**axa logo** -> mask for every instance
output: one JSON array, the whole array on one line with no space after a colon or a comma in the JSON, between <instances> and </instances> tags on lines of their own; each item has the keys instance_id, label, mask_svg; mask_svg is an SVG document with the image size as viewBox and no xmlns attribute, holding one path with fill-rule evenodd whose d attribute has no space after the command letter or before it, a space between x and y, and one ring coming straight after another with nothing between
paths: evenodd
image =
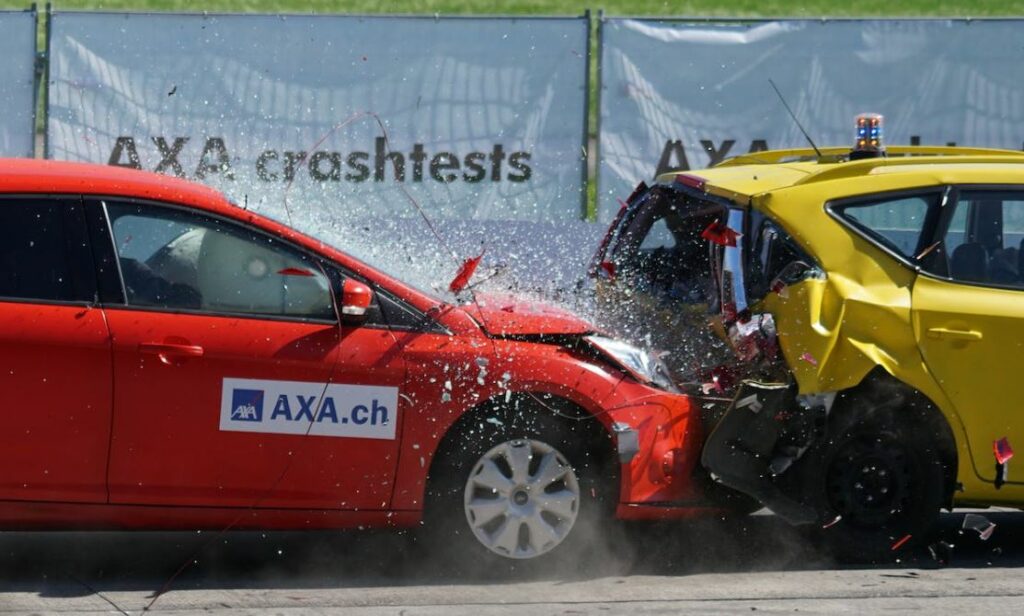
<instances>
[{"instance_id":1,"label":"axa logo","mask_svg":"<svg viewBox=\"0 0 1024 616\"><path fill-rule=\"evenodd\" d=\"M244 389L234 389L232 394L231 419L234 421L261 422L263 418L264 391L260 390Z\"/></svg>"},{"instance_id":2,"label":"axa logo","mask_svg":"<svg viewBox=\"0 0 1024 616\"><path fill-rule=\"evenodd\" d=\"M395 439L399 405L398 387L342 383L325 383L260 379L225 378L222 384L219 426L222 431L276 434L305 435L320 437Z\"/></svg>"}]
</instances>

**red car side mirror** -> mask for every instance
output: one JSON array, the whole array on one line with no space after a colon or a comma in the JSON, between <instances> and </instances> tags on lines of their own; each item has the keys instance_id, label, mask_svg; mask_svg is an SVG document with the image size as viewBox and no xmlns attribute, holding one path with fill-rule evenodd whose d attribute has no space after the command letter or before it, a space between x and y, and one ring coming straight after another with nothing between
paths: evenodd
<instances>
[{"instance_id":1,"label":"red car side mirror","mask_svg":"<svg viewBox=\"0 0 1024 616\"><path fill-rule=\"evenodd\" d=\"M343 283L340 304L340 315L342 320L346 322L360 322L365 319L367 310L373 300L373 291L368 285L348 277Z\"/></svg>"}]
</instances>

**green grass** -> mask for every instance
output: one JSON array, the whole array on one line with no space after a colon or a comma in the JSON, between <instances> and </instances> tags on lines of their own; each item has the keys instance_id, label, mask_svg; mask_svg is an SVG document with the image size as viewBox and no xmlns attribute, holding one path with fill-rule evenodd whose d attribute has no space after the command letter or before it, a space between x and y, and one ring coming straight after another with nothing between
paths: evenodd
<instances>
[{"instance_id":1,"label":"green grass","mask_svg":"<svg viewBox=\"0 0 1024 616\"><path fill-rule=\"evenodd\" d=\"M693 16L785 16L808 17L835 16L990 16L1024 15L1024 0L862 0L842 2L830 0L696 0L669 2L654 0L598 0L586 1L564 0L393 0L386 2L371 0L337 1L325 0L206 0L202 3L180 0L61 0L53 3L56 9L90 9L156 11L267 12L366 13L509 14L523 15L536 14L579 15L589 8L595 12L601 9L608 15ZM11 8L25 8L30 3L0 2L0 6Z\"/></svg>"}]
</instances>

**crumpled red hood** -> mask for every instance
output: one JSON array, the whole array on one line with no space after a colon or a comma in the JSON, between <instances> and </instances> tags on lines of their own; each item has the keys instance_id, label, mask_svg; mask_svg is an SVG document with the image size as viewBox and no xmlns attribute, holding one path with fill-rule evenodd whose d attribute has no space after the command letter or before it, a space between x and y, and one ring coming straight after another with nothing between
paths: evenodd
<instances>
[{"instance_id":1,"label":"crumpled red hood","mask_svg":"<svg viewBox=\"0 0 1024 616\"><path fill-rule=\"evenodd\" d=\"M578 335L596 332L593 326L578 316L564 309L542 303L509 296L498 296L478 294L476 303L470 302L463 307L484 329L489 334L495 336L538 335Z\"/></svg>"}]
</instances>

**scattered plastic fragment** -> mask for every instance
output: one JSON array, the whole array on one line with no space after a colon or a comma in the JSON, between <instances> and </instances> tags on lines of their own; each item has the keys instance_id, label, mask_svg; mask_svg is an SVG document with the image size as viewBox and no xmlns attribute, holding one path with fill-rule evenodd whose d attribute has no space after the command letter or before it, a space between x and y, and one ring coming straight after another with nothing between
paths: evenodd
<instances>
[{"instance_id":1,"label":"scattered plastic fragment","mask_svg":"<svg viewBox=\"0 0 1024 616\"><path fill-rule=\"evenodd\" d=\"M891 551L895 551L899 549L904 545L912 538L912 534L908 534L903 537L894 543L891 547Z\"/></svg>"},{"instance_id":2,"label":"scattered plastic fragment","mask_svg":"<svg viewBox=\"0 0 1024 616\"><path fill-rule=\"evenodd\" d=\"M707 394L713 391L724 393L738 381L737 373L731 368L725 365L720 365L713 368L708 372L704 374L704 382L702 386L703 393Z\"/></svg>"},{"instance_id":3,"label":"scattered plastic fragment","mask_svg":"<svg viewBox=\"0 0 1024 616\"><path fill-rule=\"evenodd\" d=\"M616 277L616 267L614 263L610 261L601 261L600 264L601 269L607 274L609 280L614 281Z\"/></svg>"},{"instance_id":4,"label":"scattered plastic fragment","mask_svg":"<svg viewBox=\"0 0 1024 616\"><path fill-rule=\"evenodd\" d=\"M755 414L759 412L763 407L756 393L739 400L735 404L735 408L748 408Z\"/></svg>"},{"instance_id":5,"label":"scattered plastic fragment","mask_svg":"<svg viewBox=\"0 0 1024 616\"><path fill-rule=\"evenodd\" d=\"M748 314L746 319L738 319L728 330L728 337L733 349L740 360L748 363L756 358L767 360L773 359L777 356L778 348L776 328L772 315L764 313Z\"/></svg>"},{"instance_id":6,"label":"scattered plastic fragment","mask_svg":"<svg viewBox=\"0 0 1024 616\"><path fill-rule=\"evenodd\" d=\"M1014 453L1012 448L1006 436L993 442L993 450L997 463L1004 464L1012 458Z\"/></svg>"},{"instance_id":7,"label":"scattered plastic fragment","mask_svg":"<svg viewBox=\"0 0 1024 616\"><path fill-rule=\"evenodd\" d=\"M476 270L483 256L483 252L480 255L466 259L449 285L449 290L454 293L459 293L466 287Z\"/></svg>"},{"instance_id":8,"label":"scattered plastic fragment","mask_svg":"<svg viewBox=\"0 0 1024 616\"><path fill-rule=\"evenodd\" d=\"M993 565L993 562L1002 556L1002 551L1001 547L996 547L991 550L987 563L989 566Z\"/></svg>"},{"instance_id":9,"label":"scattered plastic fragment","mask_svg":"<svg viewBox=\"0 0 1024 616\"><path fill-rule=\"evenodd\" d=\"M710 224L701 234L702 238L719 245L733 247L737 246L737 239L743 235L730 228L725 224L716 220Z\"/></svg>"},{"instance_id":10,"label":"scattered plastic fragment","mask_svg":"<svg viewBox=\"0 0 1024 616\"><path fill-rule=\"evenodd\" d=\"M773 283L771 287L771 291L775 293L780 297L784 299L788 297L788 286L782 280L778 280Z\"/></svg>"},{"instance_id":11,"label":"scattered plastic fragment","mask_svg":"<svg viewBox=\"0 0 1024 616\"><path fill-rule=\"evenodd\" d=\"M966 513L961 527L966 530L973 530L978 532L980 539L984 541L988 540L994 532L996 525L984 516L978 514Z\"/></svg>"},{"instance_id":12,"label":"scattered plastic fragment","mask_svg":"<svg viewBox=\"0 0 1024 616\"><path fill-rule=\"evenodd\" d=\"M939 541L928 546L928 549L931 556L940 566L947 566L951 561L952 555L955 545L944 541Z\"/></svg>"},{"instance_id":13,"label":"scattered plastic fragment","mask_svg":"<svg viewBox=\"0 0 1024 616\"><path fill-rule=\"evenodd\" d=\"M725 365L720 365L712 369L712 378L723 388L728 389L734 386L739 380L739 376L735 370L729 366Z\"/></svg>"},{"instance_id":14,"label":"scattered plastic fragment","mask_svg":"<svg viewBox=\"0 0 1024 616\"><path fill-rule=\"evenodd\" d=\"M800 357L801 360L805 361L813 366L817 367L819 364L817 360L809 353L805 351Z\"/></svg>"},{"instance_id":15,"label":"scattered plastic fragment","mask_svg":"<svg viewBox=\"0 0 1024 616\"><path fill-rule=\"evenodd\" d=\"M842 519L842 515L835 515L837 516L822 526L822 529L827 529L832 527L839 523Z\"/></svg>"}]
</instances>

